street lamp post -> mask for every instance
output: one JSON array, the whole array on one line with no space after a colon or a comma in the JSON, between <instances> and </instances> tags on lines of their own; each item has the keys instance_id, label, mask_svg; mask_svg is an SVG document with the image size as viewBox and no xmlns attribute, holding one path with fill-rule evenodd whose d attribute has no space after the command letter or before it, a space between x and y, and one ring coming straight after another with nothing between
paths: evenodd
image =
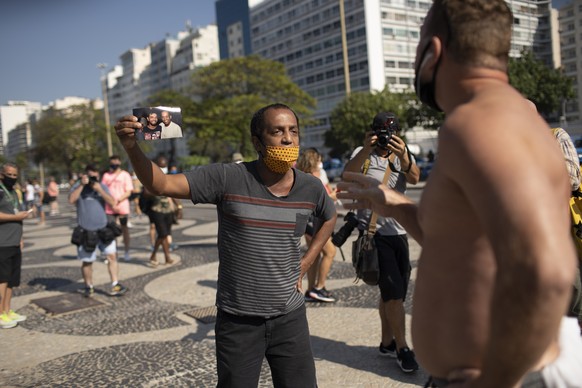
<instances>
[{"instance_id":1,"label":"street lamp post","mask_svg":"<svg viewBox=\"0 0 582 388\"><path fill-rule=\"evenodd\" d=\"M106 75L105 72L107 65L106 63L98 63L97 66L101 71L101 76L102 92L104 107L105 120L106 134L107 148L108 156L111 156L113 153L112 149L112 145L110 125L110 121L108 104Z\"/></svg>"},{"instance_id":2,"label":"street lamp post","mask_svg":"<svg viewBox=\"0 0 582 388\"><path fill-rule=\"evenodd\" d=\"M351 91L350 79L349 66L348 54L347 41L346 27L345 23L344 0L339 0L340 24L342 43L343 60L345 88L346 96L349 96Z\"/></svg>"}]
</instances>

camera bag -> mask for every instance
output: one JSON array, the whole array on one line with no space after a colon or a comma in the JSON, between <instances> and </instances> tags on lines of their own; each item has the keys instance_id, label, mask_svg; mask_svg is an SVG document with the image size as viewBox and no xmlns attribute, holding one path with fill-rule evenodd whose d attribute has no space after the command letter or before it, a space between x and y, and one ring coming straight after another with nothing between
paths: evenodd
<instances>
[{"instance_id":1,"label":"camera bag","mask_svg":"<svg viewBox=\"0 0 582 388\"><path fill-rule=\"evenodd\" d=\"M374 240L374 233L370 234L364 233L357 238L352 244L352 263L356 272L356 281L360 279L369 285L377 285L379 278L379 269L378 252Z\"/></svg>"},{"instance_id":2,"label":"camera bag","mask_svg":"<svg viewBox=\"0 0 582 388\"><path fill-rule=\"evenodd\" d=\"M352 244L352 263L356 272L356 281L360 279L369 285L377 285L379 280L379 265L378 252L374 240L376 229L377 214L372 211L370 218L367 231L358 237ZM385 185L387 183L391 170L390 163L385 172L382 183ZM368 158L364 164L362 173L365 175L369 167L370 159Z\"/></svg>"},{"instance_id":3,"label":"camera bag","mask_svg":"<svg viewBox=\"0 0 582 388\"><path fill-rule=\"evenodd\" d=\"M84 230L81 226L77 225L73 230L73 232L71 238L71 243L78 246L82 245L84 240Z\"/></svg>"},{"instance_id":4,"label":"camera bag","mask_svg":"<svg viewBox=\"0 0 582 388\"><path fill-rule=\"evenodd\" d=\"M93 231L85 230L84 233L83 249L87 252L91 252L95 251L96 247L100 240L99 241L99 236L98 231Z\"/></svg>"}]
</instances>

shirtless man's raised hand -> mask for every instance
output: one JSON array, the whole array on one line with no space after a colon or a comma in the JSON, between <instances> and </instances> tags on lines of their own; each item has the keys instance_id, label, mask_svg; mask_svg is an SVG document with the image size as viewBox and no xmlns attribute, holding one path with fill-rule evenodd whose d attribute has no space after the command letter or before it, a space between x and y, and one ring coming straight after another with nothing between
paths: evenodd
<instances>
[{"instance_id":1,"label":"shirtless man's raised hand","mask_svg":"<svg viewBox=\"0 0 582 388\"><path fill-rule=\"evenodd\" d=\"M412 337L419 362L430 374L436 387L523 387L539 382L580 386L582 347L577 324L562 320L568 305L576 261L569 228L568 200L570 189L562 155L545 122L532 111L526 100L508 84L507 67L513 18L504 0L435 0L422 26L416 61L417 93L422 102L445 112L446 118L439 132L438 157L418 207L403 196L367 178L345 173L337 195L346 208L372 208L383 215L396 218L422 246L417 275L412 316Z\"/></svg>"}]
</instances>

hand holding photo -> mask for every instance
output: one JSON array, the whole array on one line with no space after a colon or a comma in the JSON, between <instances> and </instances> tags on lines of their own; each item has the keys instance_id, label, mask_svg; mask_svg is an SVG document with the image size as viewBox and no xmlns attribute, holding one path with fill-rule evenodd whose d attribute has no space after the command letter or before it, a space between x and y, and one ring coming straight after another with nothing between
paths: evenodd
<instances>
[{"instance_id":1,"label":"hand holding photo","mask_svg":"<svg viewBox=\"0 0 582 388\"><path fill-rule=\"evenodd\" d=\"M144 127L136 132L137 139L142 140L154 140L176 138L182 138L182 121L181 108L177 107L170 107L159 106L155 107L133 108L133 115L137 117Z\"/></svg>"}]
</instances>

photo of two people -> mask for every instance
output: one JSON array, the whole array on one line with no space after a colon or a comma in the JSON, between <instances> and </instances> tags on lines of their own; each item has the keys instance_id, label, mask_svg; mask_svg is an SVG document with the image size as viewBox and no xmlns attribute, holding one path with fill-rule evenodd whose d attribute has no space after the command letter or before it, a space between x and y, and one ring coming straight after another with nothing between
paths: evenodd
<instances>
[{"instance_id":1,"label":"photo of two people","mask_svg":"<svg viewBox=\"0 0 582 388\"><path fill-rule=\"evenodd\" d=\"M180 138L183 136L182 131L182 121L181 108L177 107L171 107L157 106L159 107L133 108L133 115L139 119L143 126L141 130L136 131L136 137L140 140L155 140L175 138Z\"/></svg>"}]
</instances>

